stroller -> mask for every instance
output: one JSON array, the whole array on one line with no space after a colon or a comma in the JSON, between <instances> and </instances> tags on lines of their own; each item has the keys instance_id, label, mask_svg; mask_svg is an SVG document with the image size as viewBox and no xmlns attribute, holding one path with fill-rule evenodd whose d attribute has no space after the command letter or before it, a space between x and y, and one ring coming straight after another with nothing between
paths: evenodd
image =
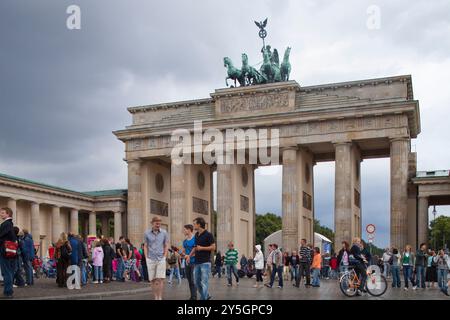
<instances>
[{"instance_id":1,"label":"stroller","mask_svg":"<svg viewBox=\"0 0 450 320\"><path fill-rule=\"evenodd\" d=\"M56 270L56 260L52 259L49 259L45 261L42 266L44 276L48 278L56 278L57 271Z\"/></svg>"},{"instance_id":2,"label":"stroller","mask_svg":"<svg viewBox=\"0 0 450 320\"><path fill-rule=\"evenodd\" d=\"M41 259L37 256L36 255L32 262L33 272L34 270L34 275L36 278L40 278L43 274L43 263Z\"/></svg>"}]
</instances>

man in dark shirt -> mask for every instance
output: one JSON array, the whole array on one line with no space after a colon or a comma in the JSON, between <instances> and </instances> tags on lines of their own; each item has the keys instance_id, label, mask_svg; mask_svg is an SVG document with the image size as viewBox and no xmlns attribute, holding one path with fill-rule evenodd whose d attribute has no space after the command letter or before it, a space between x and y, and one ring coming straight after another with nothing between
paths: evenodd
<instances>
[{"instance_id":1,"label":"man in dark shirt","mask_svg":"<svg viewBox=\"0 0 450 320\"><path fill-rule=\"evenodd\" d=\"M189 263L190 257L195 255L195 280L196 286L200 294L200 300L208 300L211 298L208 293L209 277L211 270L211 254L216 248L213 235L205 229L206 223L203 218L199 217L193 221L194 228L196 232L195 237L195 247L187 257L185 262Z\"/></svg>"},{"instance_id":2,"label":"man in dark shirt","mask_svg":"<svg viewBox=\"0 0 450 320\"><path fill-rule=\"evenodd\" d=\"M310 265L312 261L312 256L310 248L307 245L306 239L301 239L301 246L299 250L299 274L296 280L295 287L299 287L301 281L303 276L306 276L306 281L305 286L308 287L311 285L310 282L310 278L311 273L310 269Z\"/></svg>"}]
</instances>

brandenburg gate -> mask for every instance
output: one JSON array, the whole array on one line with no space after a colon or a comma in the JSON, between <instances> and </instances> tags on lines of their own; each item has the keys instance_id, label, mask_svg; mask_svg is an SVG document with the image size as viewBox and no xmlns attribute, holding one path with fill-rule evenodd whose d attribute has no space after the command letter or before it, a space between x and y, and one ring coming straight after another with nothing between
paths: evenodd
<instances>
[{"instance_id":1,"label":"brandenburg gate","mask_svg":"<svg viewBox=\"0 0 450 320\"><path fill-rule=\"evenodd\" d=\"M382 78L302 87L294 80L221 89L216 90L206 99L133 107L127 109L132 115L132 125L113 133L125 144L125 160L128 165L128 197L127 234L133 243L141 243L144 231L149 228L152 217L157 214L162 217L164 227L168 230L172 245L179 246L183 239L183 225L189 223L196 217L205 217L209 230L213 230L213 172L217 171L217 249L225 252L227 241L234 241L240 253L252 256L255 230L255 197L254 172L257 166L267 165L258 159L256 163L176 163L171 160L172 151L177 142L171 139L173 132L180 129L190 132L195 145L191 156L205 151L211 141L194 141L194 121L201 121L203 131L213 129L223 132L228 129L278 129L277 160L282 166L282 247L286 250L297 249L302 237L313 243L314 195L313 169L316 162L335 161L335 243L339 248L341 240L351 241L352 237L361 236L361 163L364 159L390 157L390 240L392 245L401 248L408 243L415 244L417 235L427 234L424 230L416 231L417 223L416 195L411 187L416 168L416 155L410 151L411 140L420 133L419 103L413 96L411 76L406 75ZM246 150L248 160L251 150Z\"/></svg>"}]
</instances>

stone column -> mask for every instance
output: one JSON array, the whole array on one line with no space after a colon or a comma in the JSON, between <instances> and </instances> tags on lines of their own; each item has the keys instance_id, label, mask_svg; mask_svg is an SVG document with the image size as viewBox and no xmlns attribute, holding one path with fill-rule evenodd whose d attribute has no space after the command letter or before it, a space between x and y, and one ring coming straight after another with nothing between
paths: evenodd
<instances>
[{"instance_id":1,"label":"stone column","mask_svg":"<svg viewBox=\"0 0 450 320\"><path fill-rule=\"evenodd\" d=\"M127 223L127 231L128 237L132 243L141 243L143 238L144 228L145 228L144 224L142 204L141 177L141 160L133 160L128 162L128 200Z\"/></svg>"},{"instance_id":2,"label":"stone column","mask_svg":"<svg viewBox=\"0 0 450 320\"><path fill-rule=\"evenodd\" d=\"M71 209L70 214L70 232L74 234L79 234L79 213L77 209Z\"/></svg>"},{"instance_id":3,"label":"stone column","mask_svg":"<svg viewBox=\"0 0 450 320\"><path fill-rule=\"evenodd\" d=\"M186 219L185 218L186 191L185 178L185 165L172 163L171 166L171 180L170 187L171 185L170 196L170 228L171 232L170 236L170 240L172 244L176 245L180 244L184 240L183 229L184 224Z\"/></svg>"},{"instance_id":4,"label":"stone column","mask_svg":"<svg viewBox=\"0 0 450 320\"><path fill-rule=\"evenodd\" d=\"M32 202L31 205L31 229L30 231L33 238L33 240L35 244L39 244L40 242L40 207L39 203Z\"/></svg>"},{"instance_id":5,"label":"stone column","mask_svg":"<svg viewBox=\"0 0 450 320\"><path fill-rule=\"evenodd\" d=\"M105 212L101 218L101 231L103 236L107 238L108 236L109 238L109 228L108 217Z\"/></svg>"},{"instance_id":6,"label":"stone column","mask_svg":"<svg viewBox=\"0 0 450 320\"><path fill-rule=\"evenodd\" d=\"M391 245L403 251L407 241L407 193L408 169L409 139L405 138L391 140L390 154L391 196L391 222L390 235Z\"/></svg>"},{"instance_id":7,"label":"stone column","mask_svg":"<svg viewBox=\"0 0 450 320\"><path fill-rule=\"evenodd\" d=\"M115 212L114 213L114 240L117 242L122 234L122 212L118 211L117 211Z\"/></svg>"},{"instance_id":8,"label":"stone column","mask_svg":"<svg viewBox=\"0 0 450 320\"><path fill-rule=\"evenodd\" d=\"M58 206L52 206L52 241L56 244L60 236L61 232L60 210L60 207Z\"/></svg>"},{"instance_id":9,"label":"stone column","mask_svg":"<svg viewBox=\"0 0 450 320\"><path fill-rule=\"evenodd\" d=\"M95 235L96 237L96 213L97 212L93 211L89 213L89 235Z\"/></svg>"},{"instance_id":10,"label":"stone column","mask_svg":"<svg viewBox=\"0 0 450 320\"><path fill-rule=\"evenodd\" d=\"M418 245L420 246L421 243L427 243L428 245L428 207L429 209L428 197L419 196L418 203L418 236Z\"/></svg>"},{"instance_id":11,"label":"stone column","mask_svg":"<svg viewBox=\"0 0 450 320\"><path fill-rule=\"evenodd\" d=\"M233 223L233 202L232 174L232 165L228 163L229 157L226 163L217 165L217 250L225 254L228 242L233 240L233 231L232 227Z\"/></svg>"},{"instance_id":12,"label":"stone column","mask_svg":"<svg viewBox=\"0 0 450 320\"><path fill-rule=\"evenodd\" d=\"M298 239L298 186L297 163L297 148L287 148L282 151L282 163L283 167L282 172L282 247L284 252L290 252L299 246Z\"/></svg>"},{"instance_id":13,"label":"stone column","mask_svg":"<svg viewBox=\"0 0 450 320\"><path fill-rule=\"evenodd\" d=\"M352 205L351 201L352 197L351 182L351 168L353 167L351 161L351 149L352 145L351 142L335 143L335 218L334 216L335 224L335 246L340 247L341 242L345 240L351 245L352 229Z\"/></svg>"},{"instance_id":14,"label":"stone column","mask_svg":"<svg viewBox=\"0 0 450 320\"><path fill-rule=\"evenodd\" d=\"M16 199L9 198L7 202L7 207L9 207L13 212L13 222L15 226L17 223L17 203Z\"/></svg>"}]
</instances>

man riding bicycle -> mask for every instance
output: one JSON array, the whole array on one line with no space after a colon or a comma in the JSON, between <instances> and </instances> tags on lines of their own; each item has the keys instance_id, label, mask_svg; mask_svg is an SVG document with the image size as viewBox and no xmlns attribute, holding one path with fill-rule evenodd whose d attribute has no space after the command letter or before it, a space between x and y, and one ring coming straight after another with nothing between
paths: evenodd
<instances>
[{"instance_id":1,"label":"man riding bicycle","mask_svg":"<svg viewBox=\"0 0 450 320\"><path fill-rule=\"evenodd\" d=\"M357 274L359 279L361 279L360 289L362 292L366 292L365 287L367 276L366 272L367 268L366 269L367 260L361 252L363 248L362 249L361 239L357 237L353 238L352 246L350 252L349 263L353 266L355 271ZM358 291L358 295L360 294Z\"/></svg>"}]
</instances>

